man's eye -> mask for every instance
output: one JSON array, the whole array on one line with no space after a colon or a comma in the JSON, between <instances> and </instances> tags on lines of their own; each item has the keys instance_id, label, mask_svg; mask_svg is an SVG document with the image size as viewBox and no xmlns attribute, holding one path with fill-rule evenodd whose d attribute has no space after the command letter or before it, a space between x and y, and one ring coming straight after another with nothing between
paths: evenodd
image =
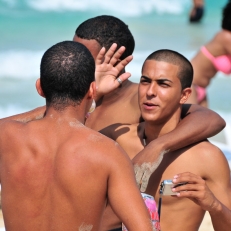
<instances>
[{"instance_id":1,"label":"man's eye","mask_svg":"<svg viewBox=\"0 0 231 231\"><path fill-rule=\"evenodd\" d=\"M148 83L151 82L146 79L141 79L140 82L143 83Z\"/></svg>"},{"instance_id":2,"label":"man's eye","mask_svg":"<svg viewBox=\"0 0 231 231\"><path fill-rule=\"evenodd\" d=\"M164 82L159 82L159 85L165 87L169 87L169 84L168 84Z\"/></svg>"}]
</instances>

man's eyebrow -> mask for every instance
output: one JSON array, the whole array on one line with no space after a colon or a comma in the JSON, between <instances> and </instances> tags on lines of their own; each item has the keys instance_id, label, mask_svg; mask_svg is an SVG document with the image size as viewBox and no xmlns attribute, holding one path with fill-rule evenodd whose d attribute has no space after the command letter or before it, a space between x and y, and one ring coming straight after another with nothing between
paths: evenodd
<instances>
[{"instance_id":1,"label":"man's eyebrow","mask_svg":"<svg viewBox=\"0 0 231 231\"><path fill-rule=\"evenodd\" d=\"M163 82L167 81L173 83L171 80L167 79L166 79L162 78L164 79L159 79L156 81Z\"/></svg>"},{"instance_id":2,"label":"man's eyebrow","mask_svg":"<svg viewBox=\"0 0 231 231\"><path fill-rule=\"evenodd\" d=\"M166 78L162 78L155 81L160 82L167 82L165 81L173 83L172 81ZM143 76L142 74L141 78L143 78L147 80L151 80L152 79L146 76Z\"/></svg>"},{"instance_id":3,"label":"man's eyebrow","mask_svg":"<svg viewBox=\"0 0 231 231\"><path fill-rule=\"evenodd\" d=\"M146 76L141 75L143 76L140 77L148 80L150 80L150 78Z\"/></svg>"}]
</instances>

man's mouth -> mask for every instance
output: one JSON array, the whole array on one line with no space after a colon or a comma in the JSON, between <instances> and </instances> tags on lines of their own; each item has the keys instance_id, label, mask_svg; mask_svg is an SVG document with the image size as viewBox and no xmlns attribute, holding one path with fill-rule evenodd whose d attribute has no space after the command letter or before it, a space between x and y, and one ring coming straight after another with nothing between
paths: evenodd
<instances>
[{"instance_id":1,"label":"man's mouth","mask_svg":"<svg viewBox=\"0 0 231 231\"><path fill-rule=\"evenodd\" d=\"M158 105L151 102L145 102L144 104L143 102L144 108L148 110L153 109L157 107L158 107Z\"/></svg>"}]
</instances>

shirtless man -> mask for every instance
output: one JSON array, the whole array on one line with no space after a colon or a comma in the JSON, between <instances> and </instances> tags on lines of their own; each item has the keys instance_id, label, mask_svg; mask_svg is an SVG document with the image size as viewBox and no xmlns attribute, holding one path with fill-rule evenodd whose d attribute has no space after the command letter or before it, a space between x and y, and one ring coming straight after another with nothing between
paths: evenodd
<instances>
[{"instance_id":1,"label":"shirtless man","mask_svg":"<svg viewBox=\"0 0 231 231\"><path fill-rule=\"evenodd\" d=\"M153 230L148 212L136 184L132 164L124 151L112 140L84 126L85 116L91 106L95 90L95 84L94 80L95 68L94 60L89 51L81 44L69 41L56 44L46 51L41 60L41 77L36 84L38 93L46 98L46 114L44 118L26 123L8 120L0 122L0 164L1 168L0 175L2 190L2 208L6 231L48 231L52 230L59 231L67 230L92 231L100 230L101 220L105 206L108 200L115 211L127 226L133 231L142 230ZM110 60L106 54L103 64L113 63L119 55L118 51ZM114 68L123 67L123 61ZM135 203L131 203L127 198L132 199ZM114 82L119 85L115 77Z\"/></svg>"},{"instance_id":2,"label":"shirtless man","mask_svg":"<svg viewBox=\"0 0 231 231\"><path fill-rule=\"evenodd\" d=\"M187 184L176 188L177 196L163 196L160 221L161 230L167 230L176 231L181 230L194 231L198 230L206 210L209 211L212 221L215 230L229 231L231 226L231 218L230 172L226 158L220 150L206 140L203 141L158 157L162 161L150 178L145 193L152 195L158 204L160 184L164 179L173 179L174 183L187 182ZM187 100L191 93L191 84L193 76L193 71L192 66L188 60L178 53L168 50L159 50L148 56L143 65L142 74L139 85L139 104L142 116L145 122L131 125L125 124L114 124L102 130L102 133L118 142L124 149L131 159L136 158L137 153L144 152L149 148L150 142L172 131L176 127L180 120L182 106Z\"/></svg>"},{"instance_id":3,"label":"shirtless man","mask_svg":"<svg viewBox=\"0 0 231 231\"><path fill-rule=\"evenodd\" d=\"M142 153L135 159L134 164L142 165L145 162L153 163L159 154L167 150L175 150L215 135L223 129L225 125L225 121L216 113L206 108L195 105L183 105L182 112L182 119L175 129L157 139L153 140L150 146L150 149L147 149L145 153ZM113 42L118 43L118 48L123 45L126 49L121 57L122 60L133 53L135 44L134 39L128 27L124 22L117 18L112 16L102 15L87 20L80 24L76 30L73 40L81 43L87 47L95 59L100 50L105 47L107 51ZM114 123L126 123L131 124L140 122L141 115L138 103L138 84L126 79L120 88L115 89L113 92L105 95L97 102L97 107L96 109L87 120L86 126L98 131ZM41 118L46 110L42 107L27 113L12 118L28 121L32 119ZM148 178L155 168L140 168L140 176L142 176L144 180L140 179L141 187L145 187ZM97 62L95 66L99 66ZM124 68L121 72L125 72Z\"/></svg>"}]
</instances>

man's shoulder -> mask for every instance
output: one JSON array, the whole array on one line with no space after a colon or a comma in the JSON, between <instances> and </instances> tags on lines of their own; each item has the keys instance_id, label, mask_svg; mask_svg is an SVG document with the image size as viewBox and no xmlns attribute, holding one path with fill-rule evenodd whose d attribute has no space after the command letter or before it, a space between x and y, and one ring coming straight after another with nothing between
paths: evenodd
<instances>
[{"instance_id":1,"label":"man's shoulder","mask_svg":"<svg viewBox=\"0 0 231 231\"><path fill-rule=\"evenodd\" d=\"M191 155L192 153L193 157L202 158L206 158L212 155L209 154L213 154L218 156L223 154L222 153L220 149L209 141L208 140L204 140L199 142L198 142L188 146L179 150L177 150L177 152L186 153L190 155Z\"/></svg>"},{"instance_id":2,"label":"man's shoulder","mask_svg":"<svg viewBox=\"0 0 231 231\"><path fill-rule=\"evenodd\" d=\"M207 167L205 166L209 166L212 168L218 165L221 166L227 165L227 160L225 156L221 150L218 147L207 140L201 142L199 142L190 146L185 148L185 153L187 153L186 159L187 158L191 160L191 162L197 162L198 164Z\"/></svg>"},{"instance_id":3,"label":"man's shoulder","mask_svg":"<svg viewBox=\"0 0 231 231\"><path fill-rule=\"evenodd\" d=\"M9 136L10 134L14 135L16 134L15 131L17 131L19 127L20 128L23 129L21 128L25 127L26 123L21 122L14 120L5 120L7 121L0 122L0 134L3 133L4 133L4 135L8 134Z\"/></svg>"},{"instance_id":4,"label":"man's shoulder","mask_svg":"<svg viewBox=\"0 0 231 231\"><path fill-rule=\"evenodd\" d=\"M204 155L208 153L209 152L217 153L219 155L221 154L221 150L215 145L210 142L211 141L205 140L194 144L189 147L193 149L191 150L197 151L195 150L200 151L196 154L199 155Z\"/></svg>"}]
</instances>

